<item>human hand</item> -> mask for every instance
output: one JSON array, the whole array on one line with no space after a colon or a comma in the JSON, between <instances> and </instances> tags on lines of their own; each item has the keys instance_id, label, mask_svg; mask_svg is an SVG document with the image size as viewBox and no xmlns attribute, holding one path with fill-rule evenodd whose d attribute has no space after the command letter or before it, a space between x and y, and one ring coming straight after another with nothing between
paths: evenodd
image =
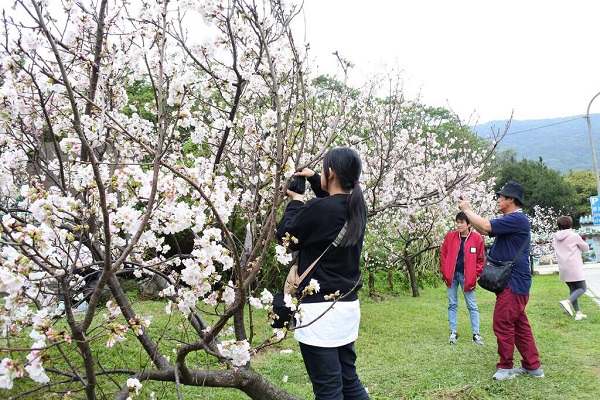
<instances>
[{"instance_id":1,"label":"human hand","mask_svg":"<svg viewBox=\"0 0 600 400\"><path fill-rule=\"evenodd\" d=\"M290 197L291 200L296 200L304 202L304 195L302 194L300 194L290 190L286 190L286 194Z\"/></svg>"},{"instance_id":2,"label":"human hand","mask_svg":"<svg viewBox=\"0 0 600 400\"><path fill-rule=\"evenodd\" d=\"M470 209L471 207L469 203L466 199L465 200L461 194L458 199L458 206L461 211L471 210Z\"/></svg>"},{"instance_id":3,"label":"human hand","mask_svg":"<svg viewBox=\"0 0 600 400\"><path fill-rule=\"evenodd\" d=\"M293 175L296 176L301 176L307 178L309 178L315 175L315 172L311 169L307 168L303 168L302 171L297 172Z\"/></svg>"}]
</instances>

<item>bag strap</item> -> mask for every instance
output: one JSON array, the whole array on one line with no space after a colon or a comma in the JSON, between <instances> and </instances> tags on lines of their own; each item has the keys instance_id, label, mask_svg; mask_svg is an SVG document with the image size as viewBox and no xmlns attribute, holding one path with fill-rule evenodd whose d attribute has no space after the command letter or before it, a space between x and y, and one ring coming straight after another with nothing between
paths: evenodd
<instances>
[{"instance_id":1,"label":"bag strap","mask_svg":"<svg viewBox=\"0 0 600 400\"><path fill-rule=\"evenodd\" d=\"M530 240L530 232L520 248L517 252L515 257L512 261L513 264L515 264L520 256L521 254L524 250L527 244ZM491 256L491 252L495 245L495 242L494 245L490 250L490 258Z\"/></svg>"},{"instance_id":2,"label":"bag strap","mask_svg":"<svg viewBox=\"0 0 600 400\"><path fill-rule=\"evenodd\" d=\"M313 269L319 261L331 246L337 247L340 243L344 237L347 230L347 221L343 226L337 236L331 244L327 246L327 248L320 254L318 258L314 260L311 264L304 272L300 277L300 282L304 281L304 280Z\"/></svg>"},{"instance_id":3,"label":"bag strap","mask_svg":"<svg viewBox=\"0 0 600 400\"><path fill-rule=\"evenodd\" d=\"M518 259L525 248L527 244L530 240L531 233L530 231L526 239L523 244L518 251L514 259L513 260L513 264L515 264Z\"/></svg>"}]
</instances>

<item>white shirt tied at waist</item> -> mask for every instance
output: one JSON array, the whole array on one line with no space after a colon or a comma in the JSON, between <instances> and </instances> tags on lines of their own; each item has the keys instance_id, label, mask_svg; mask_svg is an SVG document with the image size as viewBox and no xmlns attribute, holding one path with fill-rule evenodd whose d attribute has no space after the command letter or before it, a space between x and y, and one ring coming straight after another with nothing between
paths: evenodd
<instances>
[{"instance_id":1,"label":"white shirt tied at waist","mask_svg":"<svg viewBox=\"0 0 600 400\"><path fill-rule=\"evenodd\" d=\"M324 347L338 347L355 341L358 337L358 332L360 321L360 302L357 300L348 302L338 302L330 309L332 302L303 303L299 306L300 312L296 314L296 326L306 325L312 322L312 324L294 331L294 338L300 342L313 346ZM326 310L327 312L321 316Z\"/></svg>"}]
</instances>

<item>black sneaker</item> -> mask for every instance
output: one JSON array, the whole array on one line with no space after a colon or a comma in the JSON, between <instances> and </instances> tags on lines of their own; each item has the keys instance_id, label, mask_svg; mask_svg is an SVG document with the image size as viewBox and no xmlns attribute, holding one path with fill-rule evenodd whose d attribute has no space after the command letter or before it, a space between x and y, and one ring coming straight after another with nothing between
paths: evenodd
<instances>
[{"instance_id":1,"label":"black sneaker","mask_svg":"<svg viewBox=\"0 0 600 400\"><path fill-rule=\"evenodd\" d=\"M453 332L455 331L451 332L450 337L448 340L449 345L450 344L454 344L456 343L458 339L458 335L457 332Z\"/></svg>"}]
</instances>

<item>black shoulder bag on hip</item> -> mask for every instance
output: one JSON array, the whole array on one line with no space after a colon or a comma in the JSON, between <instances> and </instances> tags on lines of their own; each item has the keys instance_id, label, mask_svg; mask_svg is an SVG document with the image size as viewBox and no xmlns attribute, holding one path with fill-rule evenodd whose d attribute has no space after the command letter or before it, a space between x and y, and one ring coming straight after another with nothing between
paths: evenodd
<instances>
[{"instance_id":1,"label":"black shoulder bag on hip","mask_svg":"<svg viewBox=\"0 0 600 400\"><path fill-rule=\"evenodd\" d=\"M530 239L529 234L528 236L512 261L499 261L494 259L488 255L481 275L478 281L479 286L487 290L497 294L502 292L506 288L512 269L525 248Z\"/></svg>"}]
</instances>

